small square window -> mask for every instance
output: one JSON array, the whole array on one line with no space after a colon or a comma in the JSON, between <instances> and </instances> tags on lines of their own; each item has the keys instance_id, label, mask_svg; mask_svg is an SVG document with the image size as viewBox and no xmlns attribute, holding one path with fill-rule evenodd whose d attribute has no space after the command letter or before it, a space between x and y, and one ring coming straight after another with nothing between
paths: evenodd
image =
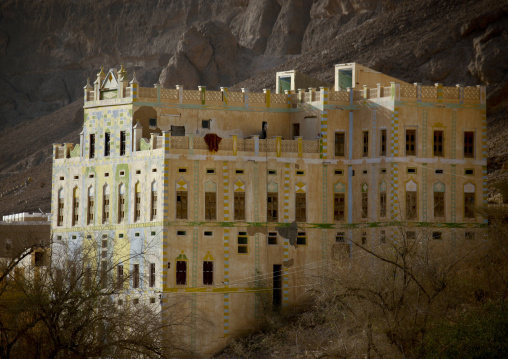
<instances>
[{"instance_id":1,"label":"small square window","mask_svg":"<svg viewBox=\"0 0 508 359\"><path fill-rule=\"evenodd\" d=\"M306 232L298 232L297 239L297 245L307 245L307 241Z\"/></svg>"},{"instance_id":2,"label":"small square window","mask_svg":"<svg viewBox=\"0 0 508 359\"><path fill-rule=\"evenodd\" d=\"M61 175L60 180L63 181L64 179L63 175L62 177Z\"/></svg>"},{"instance_id":3,"label":"small square window","mask_svg":"<svg viewBox=\"0 0 508 359\"><path fill-rule=\"evenodd\" d=\"M140 170L136 170L136 174L141 174L141 171Z\"/></svg>"},{"instance_id":4,"label":"small square window","mask_svg":"<svg viewBox=\"0 0 508 359\"><path fill-rule=\"evenodd\" d=\"M133 304L135 305L139 304L139 299L133 299Z\"/></svg>"},{"instance_id":5,"label":"small square window","mask_svg":"<svg viewBox=\"0 0 508 359\"><path fill-rule=\"evenodd\" d=\"M441 169L436 169L435 172L435 174L442 174L445 172Z\"/></svg>"},{"instance_id":6,"label":"small square window","mask_svg":"<svg viewBox=\"0 0 508 359\"><path fill-rule=\"evenodd\" d=\"M107 234L103 234L102 237L103 239L107 239L108 237L108 235Z\"/></svg>"},{"instance_id":7,"label":"small square window","mask_svg":"<svg viewBox=\"0 0 508 359\"><path fill-rule=\"evenodd\" d=\"M297 176L301 176L305 175L305 172L302 170L297 170L296 173Z\"/></svg>"},{"instance_id":8,"label":"small square window","mask_svg":"<svg viewBox=\"0 0 508 359\"><path fill-rule=\"evenodd\" d=\"M140 235L139 231L138 233L137 231L135 234L135 237L139 237Z\"/></svg>"},{"instance_id":9,"label":"small square window","mask_svg":"<svg viewBox=\"0 0 508 359\"><path fill-rule=\"evenodd\" d=\"M362 232L362 236L361 241L362 241L362 245L366 245L367 243L367 232Z\"/></svg>"},{"instance_id":10,"label":"small square window","mask_svg":"<svg viewBox=\"0 0 508 359\"><path fill-rule=\"evenodd\" d=\"M89 177L90 178L94 178L94 174L90 174Z\"/></svg>"},{"instance_id":11,"label":"small square window","mask_svg":"<svg viewBox=\"0 0 508 359\"><path fill-rule=\"evenodd\" d=\"M151 231L151 236L155 236L156 234L156 232L155 231Z\"/></svg>"},{"instance_id":12,"label":"small square window","mask_svg":"<svg viewBox=\"0 0 508 359\"><path fill-rule=\"evenodd\" d=\"M156 300L155 297L151 297L150 299L150 303L153 304L157 301Z\"/></svg>"},{"instance_id":13,"label":"small square window","mask_svg":"<svg viewBox=\"0 0 508 359\"><path fill-rule=\"evenodd\" d=\"M123 305L123 300L121 299L118 300L118 305L121 306Z\"/></svg>"},{"instance_id":14,"label":"small square window","mask_svg":"<svg viewBox=\"0 0 508 359\"><path fill-rule=\"evenodd\" d=\"M124 234L122 233L120 233L119 236L119 238L124 238Z\"/></svg>"},{"instance_id":15,"label":"small square window","mask_svg":"<svg viewBox=\"0 0 508 359\"><path fill-rule=\"evenodd\" d=\"M74 180L78 180L79 178L79 176L74 176Z\"/></svg>"},{"instance_id":16,"label":"small square window","mask_svg":"<svg viewBox=\"0 0 508 359\"><path fill-rule=\"evenodd\" d=\"M465 169L465 175L474 175L474 169Z\"/></svg>"},{"instance_id":17,"label":"small square window","mask_svg":"<svg viewBox=\"0 0 508 359\"><path fill-rule=\"evenodd\" d=\"M210 129L210 120L202 120L202 128L206 129Z\"/></svg>"},{"instance_id":18,"label":"small square window","mask_svg":"<svg viewBox=\"0 0 508 359\"><path fill-rule=\"evenodd\" d=\"M407 239L416 239L416 232L412 231L407 231L406 234Z\"/></svg>"},{"instance_id":19,"label":"small square window","mask_svg":"<svg viewBox=\"0 0 508 359\"><path fill-rule=\"evenodd\" d=\"M120 171L119 174L121 177L125 176L125 171Z\"/></svg>"},{"instance_id":20,"label":"small square window","mask_svg":"<svg viewBox=\"0 0 508 359\"><path fill-rule=\"evenodd\" d=\"M345 234L345 232L337 232L336 237L336 243L342 243L342 244L346 243Z\"/></svg>"},{"instance_id":21,"label":"small square window","mask_svg":"<svg viewBox=\"0 0 508 359\"><path fill-rule=\"evenodd\" d=\"M185 168L179 168L178 171L180 173L186 173L187 171L187 169Z\"/></svg>"},{"instance_id":22,"label":"small square window","mask_svg":"<svg viewBox=\"0 0 508 359\"><path fill-rule=\"evenodd\" d=\"M382 174L386 174L386 172L387 172L385 168L381 168L383 169L380 169L380 173Z\"/></svg>"},{"instance_id":23,"label":"small square window","mask_svg":"<svg viewBox=\"0 0 508 359\"><path fill-rule=\"evenodd\" d=\"M343 170L335 170L334 173L336 175L343 175Z\"/></svg>"},{"instance_id":24,"label":"small square window","mask_svg":"<svg viewBox=\"0 0 508 359\"><path fill-rule=\"evenodd\" d=\"M475 238L475 232L472 232L468 231L470 232L465 232L465 239L468 240L474 240Z\"/></svg>"},{"instance_id":25,"label":"small square window","mask_svg":"<svg viewBox=\"0 0 508 359\"><path fill-rule=\"evenodd\" d=\"M157 172L157 170L158 169L154 168L153 167L152 172Z\"/></svg>"},{"instance_id":26,"label":"small square window","mask_svg":"<svg viewBox=\"0 0 508 359\"><path fill-rule=\"evenodd\" d=\"M109 173L104 173L104 177L109 177Z\"/></svg>"},{"instance_id":27,"label":"small square window","mask_svg":"<svg viewBox=\"0 0 508 359\"><path fill-rule=\"evenodd\" d=\"M234 172L237 174L244 174L244 170L242 169L238 169Z\"/></svg>"},{"instance_id":28,"label":"small square window","mask_svg":"<svg viewBox=\"0 0 508 359\"><path fill-rule=\"evenodd\" d=\"M417 169L415 168L407 168L407 173L417 174L415 173L417 173Z\"/></svg>"},{"instance_id":29,"label":"small square window","mask_svg":"<svg viewBox=\"0 0 508 359\"><path fill-rule=\"evenodd\" d=\"M102 240L102 248L107 248L108 244L108 241L106 240Z\"/></svg>"},{"instance_id":30,"label":"small square window","mask_svg":"<svg viewBox=\"0 0 508 359\"><path fill-rule=\"evenodd\" d=\"M62 240L62 236L60 235L58 235L57 238L57 240ZM90 237L91 239L91 236Z\"/></svg>"},{"instance_id":31,"label":"small square window","mask_svg":"<svg viewBox=\"0 0 508 359\"><path fill-rule=\"evenodd\" d=\"M366 170L364 170L361 172L365 175L369 172Z\"/></svg>"},{"instance_id":32,"label":"small square window","mask_svg":"<svg viewBox=\"0 0 508 359\"><path fill-rule=\"evenodd\" d=\"M155 118L150 118L149 121L149 126L157 126L157 119Z\"/></svg>"},{"instance_id":33,"label":"small square window","mask_svg":"<svg viewBox=\"0 0 508 359\"><path fill-rule=\"evenodd\" d=\"M177 235L180 236L184 236L186 235L186 231L184 230L179 230L178 232L177 230Z\"/></svg>"},{"instance_id":34,"label":"small square window","mask_svg":"<svg viewBox=\"0 0 508 359\"><path fill-rule=\"evenodd\" d=\"M91 235L87 235L86 237L87 239L91 239L93 237ZM61 239L61 236L57 236L60 237L57 239Z\"/></svg>"},{"instance_id":35,"label":"small square window","mask_svg":"<svg viewBox=\"0 0 508 359\"><path fill-rule=\"evenodd\" d=\"M76 235L72 235L72 239L76 239L78 237Z\"/></svg>"},{"instance_id":36,"label":"small square window","mask_svg":"<svg viewBox=\"0 0 508 359\"><path fill-rule=\"evenodd\" d=\"M268 233L268 237L267 239L268 245L277 245L277 232L270 232Z\"/></svg>"},{"instance_id":37,"label":"small square window","mask_svg":"<svg viewBox=\"0 0 508 359\"><path fill-rule=\"evenodd\" d=\"M277 173L277 171L275 170L268 170L268 174L271 175L276 175Z\"/></svg>"},{"instance_id":38,"label":"small square window","mask_svg":"<svg viewBox=\"0 0 508 359\"><path fill-rule=\"evenodd\" d=\"M209 174L215 174L215 169L206 169L206 173Z\"/></svg>"},{"instance_id":39,"label":"small square window","mask_svg":"<svg viewBox=\"0 0 508 359\"><path fill-rule=\"evenodd\" d=\"M442 232L439 232L435 231L437 232L432 232L432 239L435 240L441 240L442 238Z\"/></svg>"},{"instance_id":40,"label":"small square window","mask_svg":"<svg viewBox=\"0 0 508 359\"><path fill-rule=\"evenodd\" d=\"M204 236L213 236L213 231L204 231Z\"/></svg>"}]
</instances>

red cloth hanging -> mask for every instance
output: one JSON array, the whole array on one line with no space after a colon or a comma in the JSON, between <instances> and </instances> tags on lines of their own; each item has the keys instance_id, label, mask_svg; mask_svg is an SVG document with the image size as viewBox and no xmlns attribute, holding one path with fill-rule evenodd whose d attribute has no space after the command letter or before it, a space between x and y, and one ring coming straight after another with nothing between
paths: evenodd
<instances>
[{"instance_id":1,"label":"red cloth hanging","mask_svg":"<svg viewBox=\"0 0 508 359\"><path fill-rule=\"evenodd\" d=\"M222 139L222 138L215 134L211 133L204 135L204 140L205 142L208 146L210 151L215 152L219 150L219 145Z\"/></svg>"}]
</instances>

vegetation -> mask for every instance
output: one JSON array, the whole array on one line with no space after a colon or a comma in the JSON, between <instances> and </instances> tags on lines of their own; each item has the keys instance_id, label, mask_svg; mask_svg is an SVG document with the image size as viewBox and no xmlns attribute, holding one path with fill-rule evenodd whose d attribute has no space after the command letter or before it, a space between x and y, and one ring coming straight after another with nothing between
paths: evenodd
<instances>
[{"instance_id":1,"label":"vegetation","mask_svg":"<svg viewBox=\"0 0 508 359\"><path fill-rule=\"evenodd\" d=\"M447 236L440 239L430 228L398 227L383 242L381 238L365 243L351 242L353 255L350 259L346 246L338 251L323 273L309 279L308 291L313 295L313 305L300 313L285 313L277 317L269 316L265 326L251 336L237 340L220 357L244 357L327 358L490 358L507 357L508 353L508 237L508 210L501 207L485 213L491 219L487 235L472 239L464 234L468 230L456 229L456 237Z\"/></svg>"},{"instance_id":2,"label":"vegetation","mask_svg":"<svg viewBox=\"0 0 508 359\"><path fill-rule=\"evenodd\" d=\"M18 265L3 266L1 275L5 277L0 286L0 358L82 358L97 357L120 358L161 358L181 349L175 339L167 334L184 325L185 319L178 311L165 308L162 313L158 298L155 303L149 303L141 292L125 291L132 276L127 270L129 261L136 256L108 258L104 259L93 239L89 244L73 249L61 246L59 255L55 257L55 245L51 265L34 266L32 253L37 250L35 246L14 254L9 261ZM118 268L125 263L126 269L122 276L118 277ZM28 264L22 261L29 258Z\"/></svg>"}]
</instances>

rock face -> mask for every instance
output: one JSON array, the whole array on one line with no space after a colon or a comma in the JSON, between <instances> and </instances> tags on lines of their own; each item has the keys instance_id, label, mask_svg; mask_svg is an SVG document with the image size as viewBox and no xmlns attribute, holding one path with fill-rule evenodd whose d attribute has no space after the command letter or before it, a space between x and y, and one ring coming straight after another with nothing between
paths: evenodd
<instances>
[{"instance_id":1,"label":"rock face","mask_svg":"<svg viewBox=\"0 0 508 359\"><path fill-rule=\"evenodd\" d=\"M177 47L177 53L171 57L168 64L162 71L159 82L166 88L182 85L186 87L195 88L199 85L205 85L211 89L215 89L219 86L227 86L232 85L246 78L246 69L251 61L249 57L252 51L238 45L236 40L229 27L219 22L208 21L196 27L191 27L182 34Z\"/></svg>"},{"instance_id":2,"label":"rock face","mask_svg":"<svg viewBox=\"0 0 508 359\"><path fill-rule=\"evenodd\" d=\"M160 81L165 88L183 84L188 89L202 84L213 90L220 86L246 87L253 91L274 87L274 71L295 69L328 82L333 83L332 66L337 63L357 62L408 82L443 83L448 86L459 83L466 85L487 84L489 123L495 122L497 139L490 148L502 155L491 154L491 164L497 172L508 159L503 131L508 105L508 3L497 0L171 0L166 1L88 0L42 0L24 1L11 0L0 2L0 137L23 129L26 138L31 138L44 121L58 127L52 116L42 117L62 108L55 116L66 116L68 105L82 98L86 77L94 78L99 67L119 67L123 62L131 77L134 69L142 86L151 86ZM25 143L20 154L4 146L0 151L0 178L4 181L16 181L30 171L45 164L45 170L35 171L50 176L46 150L36 155L41 149L40 145ZM21 204L9 208L8 212L30 209ZM40 190L49 198L50 188L42 186ZM57 123L72 122L73 115ZM76 130L63 126L70 133ZM13 129L4 129L22 123Z\"/></svg>"}]
</instances>

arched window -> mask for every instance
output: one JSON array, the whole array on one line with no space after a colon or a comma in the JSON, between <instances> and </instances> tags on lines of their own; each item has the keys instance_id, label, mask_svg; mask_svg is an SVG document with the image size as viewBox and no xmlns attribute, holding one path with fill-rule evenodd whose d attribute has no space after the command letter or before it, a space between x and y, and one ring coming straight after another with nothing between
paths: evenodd
<instances>
[{"instance_id":1,"label":"arched window","mask_svg":"<svg viewBox=\"0 0 508 359\"><path fill-rule=\"evenodd\" d=\"M134 221L136 221L136 222L140 220L141 204L141 191L140 184L138 181L135 185L135 193L134 212Z\"/></svg>"},{"instance_id":2,"label":"arched window","mask_svg":"<svg viewBox=\"0 0 508 359\"><path fill-rule=\"evenodd\" d=\"M434 199L434 218L444 218L445 216L445 184L441 182L436 182L433 187Z\"/></svg>"},{"instance_id":3,"label":"arched window","mask_svg":"<svg viewBox=\"0 0 508 359\"><path fill-rule=\"evenodd\" d=\"M151 185L151 212L150 210L151 215L151 219L152 221L157 219L157 199L158 201L157 192L157 182L155 181L153 181Z\"/></svg>"},{"instance_id":4,"label":"arched window","mask_svg":"<svg viewBox=\"0 0 508 359\"><path fill-rule=\"evenodd\" d=\"M94 215L95 195L93 186L88 187L88 201L87 209L88 207L87 216L87 223L88 225L93 224L94 220Z\"/></svg>"},{"instance_id":5,"label":"arched window","mask_svg":"<svg viewBox=\"0 0 508 359\"><path fill-rule=\"evenodd\" d=\"M385 181L383 179L380 184L379 200L380 216L381 218L385 218L387 213L387 186Z\"/></svg>"},{"instance_id":6,"label":"arched window","mask_svg":"<svg viewBox=\"0 0 508 359\"><path fill-rule=\"evenodd\" d=\"M118 193L118 223L120 223L124 221L125 217L125 186L122 182L119 186Z\"/></svg>"},{"instance_id":7,"label":"arched window","mask_svg":"<svg viewBox=\"0 0 508 359\"><path fill-rule=\"evenodd\" d=\"M76 226L78 224L79 218L79 191L78 187L75 187L73 190L73 197L72 216L72 226Z\"/></svg>"},{"instance_id":8,"label":"arched window","mask_svg":"<svg viewBox=\"0 0 508 359\"><path fill-rule=\"evenodd\" d=\"M58 192L57 214L57 226L63 226L63 221L64 201L64 191L62 187Z\"/></svg>"},{"instance_id":9,"label":"arched window","mask_svg":"<svg viewBox=\"0 0 508 359\"><path fill-rule=\"evenodd\" d=\"M109 220L110 212L110 193L109 186L106 184L103 189L103 211L102 222L106 224Z\"/></svg>"},{"instance_id":10,"label":"arched window","mask_svg":"<svg viewBox=\"0 0 508 359\"><path fill-rule=\"evenodd\" d=\"M411 180L406 183L406 219L409 220L416 220L417 218L417 210L418 206L417 193L417 184L412 180Z\"/></svg>"}]
</instances>

